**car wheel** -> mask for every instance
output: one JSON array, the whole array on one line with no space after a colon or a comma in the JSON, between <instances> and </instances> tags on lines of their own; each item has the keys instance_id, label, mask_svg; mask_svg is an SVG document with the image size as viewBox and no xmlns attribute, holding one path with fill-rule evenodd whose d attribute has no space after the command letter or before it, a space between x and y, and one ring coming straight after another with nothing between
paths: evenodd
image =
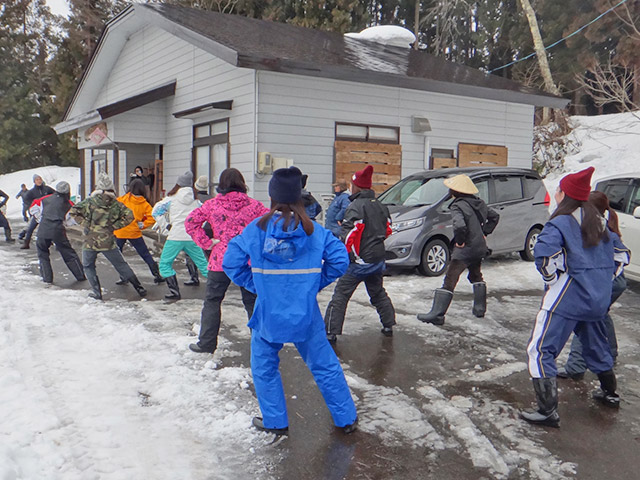
<instances>
[{"instance_id":1,"label":"car wheel","mask_svg":"<svg viewBox=\"0 0 640 480\"><path fill-rule=\"evenodd\" d=\"M526 261L534 261L534 248L541 230L537 227L533 227L528 233L525 241L525 249L519 252L522 259Z\"/></svg>"},{"instance_id":2,"label":"car wheel","mask_svg":"<svg viewBox=\"0 0 640 480\"><path fill-rule=\"evenodd\" d=\"M423 250L420 264L417 266L420 273L426 276L439 276L444 273L449 262L450 255L448 246L444 241L437 239L429 241Z\"/></svg>"}]
</instances>

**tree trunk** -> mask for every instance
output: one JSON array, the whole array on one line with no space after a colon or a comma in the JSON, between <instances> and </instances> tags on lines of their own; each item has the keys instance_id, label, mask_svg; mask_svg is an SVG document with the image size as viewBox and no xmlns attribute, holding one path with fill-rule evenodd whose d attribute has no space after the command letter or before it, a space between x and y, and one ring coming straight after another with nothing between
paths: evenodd
<instances>
[{"instance_id":1,"label":"tree trunk","mask_svg":"<svg viewBox=\"0 0 640 480\"><path fill-rule=\"evenodd\" d=\"M419 49L419 36L420 14L420 0L415 0L414 21L414 34L416 38L416 39L413 46L414 51Z\"/></svg>"},{"instance_id":2,"label":"tree trunk","mask_svg":"<svg viewBox=\"0 0 640 480\"><path fill-rule=\"evenodd\" d=\"M559 96L561 94L559 89L554 83L540 31L535 13L529 0L519 0L524 11L528 21L540 70L544 81L546 91ZM543 113L543 123L548 123L550 119L550 112L548 108L544 108Z\"/></svg>"}]
</instances>

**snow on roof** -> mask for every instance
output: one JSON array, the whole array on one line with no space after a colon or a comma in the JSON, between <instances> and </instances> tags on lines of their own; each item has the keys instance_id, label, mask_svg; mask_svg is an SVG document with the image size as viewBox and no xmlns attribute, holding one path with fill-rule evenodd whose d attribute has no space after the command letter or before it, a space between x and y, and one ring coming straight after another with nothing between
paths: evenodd
<instances>
[{"instance_id":1,"label":"snow on roof","mask_svg":"<svg viewBox=\"0 0 640 480\"><path fill-rule=\"evenodd\" d=\"M370 41L386 45L409 48L416 40L415 35L410 31L404 27L391 25L382 25L378 26L370 27L358 33L354 32L345 34L347 37Z\"/></svg>"}]
</instances>

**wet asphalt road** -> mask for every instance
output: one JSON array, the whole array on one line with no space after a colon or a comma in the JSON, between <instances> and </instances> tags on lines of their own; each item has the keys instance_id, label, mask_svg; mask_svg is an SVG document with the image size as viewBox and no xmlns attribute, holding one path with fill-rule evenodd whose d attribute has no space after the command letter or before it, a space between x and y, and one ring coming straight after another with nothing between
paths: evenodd
<instances>
[{"instance_id":1,"label":"wet asphalt road","mask_svg":"<svg viewBox=\"0 0 640 480\"><path fill-rule=\"evenodd\" d=\"M364 379L368 388L359 388L350 381L363 420L377 420L348 436L335 429L316 385L293 346L286 346L281 355L281 369L288 398L290 437L278 440L263 453L269 478L294 479L471 479L494 478L527 479L533 478L640 479L640 363L638 311L640 304L640 284L631 282L613 314L620 344L620 357L616 370L622 403L619 412L602 408L588 397L597 384L596 376L588 372L584 381L559 380L561 429L534 428L517 419L518 408L529 408L534 397L528 374L523 368L513 368L513 358L524 363L526 343L540 298L540 291L491 290L487 325L501 325L499 334L472 332L451 323L432 331L433 337L415 334L431 327L406 319L396 327L393 339L379 333L379 324L370 322L356 334L341 336L335 349L343 364L348 378ZM98 268L107 301L112 298L140 299L131 286L114 286L117 276L101 257ZM153 285L148 269L136 255L125 256L149 291L148 301L161 301L167 287ZM233 342L237 335L223 320L222 333L242 355L221 359L221 365L250 365L247 341ZM51 250L57 286L72 288L89 288L87 283L77 284L69 275L58 253ZM496 451L498 465L507 463L507 472L478 462L478 448L472 439L479 438L487 445L479 451ZM184 299L201 299L204 295L204 281L199 288L180 287ZM21 251L30 270L37 274L35 245L28 251ZM413 422L430 424L431 434L412 437ZM225 301L241 307L239 290L232 286ZM415 315L416 305L396 303L398 314ZM501 305L522 305L522 317L513 316L513 308L501 312ZM415 419L397 419L404 406L419 416ZM391 402L389 408L367 408L379 399ZM470 295L455 295L454 302L471 303ZM356 322L357 309L350 308L346 322ZM362 299L354 298L353 303L371 309ZM187 278L186 269L178 269L182 282ZM404 272L387 281L402 282ZM492 355L499 350L507 360Z\"/></svg>"}]
</instances>

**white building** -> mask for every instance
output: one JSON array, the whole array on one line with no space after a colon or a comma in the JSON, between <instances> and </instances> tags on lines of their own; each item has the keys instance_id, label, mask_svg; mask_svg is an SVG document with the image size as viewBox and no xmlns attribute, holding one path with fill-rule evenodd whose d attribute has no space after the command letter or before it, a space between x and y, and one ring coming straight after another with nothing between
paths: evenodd
<instances>
[{"instance_id":1,"label":"white building","mask_svg":"<svg viewBox=\"0 0 640 480\"><path fill-rule=\"evenodd\" d=\"M367 162L375 165L374 186L379 191L406 175L432 167L499 163L522 167L531 167L534 106L564 107L565 100L474 69L452 63L422 52L284 24L161 4L134 4L108 23L61 123L54 127L58 133L77 131L82 158L84 196L93 188L97 172L107 171L122 194L130 173L139 165L156 169L156 196L173 186L178 175L193 169L195 176L208 175L214 185L222 169L232 166L243 172L252 196L266 202L270 169L293 163L309 176L308 189L316 194L329 193L335 179L347 179Z\"/></svg>"}]
</instances>

